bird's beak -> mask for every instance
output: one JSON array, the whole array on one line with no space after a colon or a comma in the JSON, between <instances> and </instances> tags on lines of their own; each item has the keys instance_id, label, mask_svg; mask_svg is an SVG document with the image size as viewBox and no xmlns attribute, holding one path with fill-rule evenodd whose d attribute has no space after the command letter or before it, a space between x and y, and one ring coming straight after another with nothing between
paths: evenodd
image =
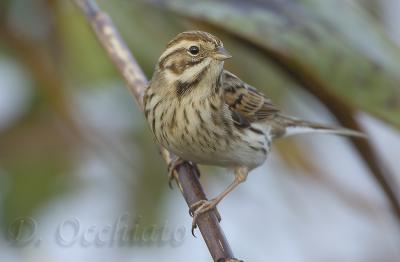
<instances>
[{"instance_id":1,"label":"bird's beak","mask_svg":"<svg viewBox=\"0 0 400 262\"><path fill-rule=\"evenodd\" d=\"M214 59L218 60L223 61L232 57L229 53L224 47L218 47L215 52L213 56Z\"/></svg>"}]
</instances>

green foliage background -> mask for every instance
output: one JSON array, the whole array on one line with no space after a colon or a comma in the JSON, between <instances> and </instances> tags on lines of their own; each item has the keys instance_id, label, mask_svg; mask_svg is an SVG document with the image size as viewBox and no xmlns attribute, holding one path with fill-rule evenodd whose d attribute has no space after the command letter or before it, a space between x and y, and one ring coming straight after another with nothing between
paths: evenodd
<instances>
[{"instance_id":1,"label":"green foliage background","mask_svg":"<svg viewBox=\"0 0 400 262\"><path fill-rule=\"evenodd\" d=\"M0 2L0 59L17 64L17 71L29 80L30 95L23 113L0 131L0 226L5 234L8 226L15 218L34 214L49 202L65 194L71 194L82 185L76 174L76 169L87 151L95 152L115 167L110 175L125 181L126 188L134 188L126 201L127 209L137 209L150 225L163 216L160 212L167 190L166 169L143 118L124 87L120 76L93 35L85 19L71 1L55 0L9 0ZM170 0L150 1L114 1L98 0L99 5L110 14L147 76L151 77L154 66L166 43L176 34L187 29L207 30L221 37L235 58L227 64L228 69L239 75L246 81L260 89L287 111L293 110L288 103L288 94L295 94L301 103L308 104L309 100L319 100L318 94L339 101L355 112L363 112L379 119L396 129L400 128L400 50L387 35L380 20L370 15L360 6L343 1L330 0L272 1L197 1ZM114 135L89 126L76 104L79 97L98 92L111 93L117 98L128 123L122 131ZM277 145L279 154L295 169L317 172L311 157L299 151L296 141L288 140ZM103 122L113 121L104 117ZM300 79L312 79L311 83ZM210 168L205 172L216 172ZM314 95L310 98L310 89Z\"/></svg>"}]
</instances>

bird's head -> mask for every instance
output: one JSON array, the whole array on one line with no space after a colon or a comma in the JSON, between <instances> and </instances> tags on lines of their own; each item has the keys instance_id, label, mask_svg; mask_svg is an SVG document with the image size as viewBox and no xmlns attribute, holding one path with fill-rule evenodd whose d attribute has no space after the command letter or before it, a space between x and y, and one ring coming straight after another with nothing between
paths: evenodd
<instances>
[{"instance_id":1,"label":"bird's head","mask_svg":"<svg viewBox=\"0 0 400 262\"><path fill-rule=\"evenodd\" d=\"M211 78L219 76L222 71L224 61L232 56L224 49L222 41L216 37L206 32L198 31L189 31L178 34L173 40L171 40L168 44L166 49L161 56L158 62L158 70L164 73L164 78L170 81L179 81L184 83L196 81L202 78L207 77Z\"/></svg>"}]
</instances>

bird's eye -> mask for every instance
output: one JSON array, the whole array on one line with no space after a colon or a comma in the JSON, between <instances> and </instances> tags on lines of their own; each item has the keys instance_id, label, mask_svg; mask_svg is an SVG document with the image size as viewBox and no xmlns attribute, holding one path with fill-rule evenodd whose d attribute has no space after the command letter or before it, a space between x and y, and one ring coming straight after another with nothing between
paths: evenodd
<instances>
[{"instance_id":1,"label":"bird's eye","mask_svg":"<svg viewBox=\"0 0 400 262\"><path fill-rule=\"evenodd\" d=\"M188 50L188 51L191 55L195 55L194 56L199 54L200 51L198 46L190 46Z\"/></svg>"}]
</instances>

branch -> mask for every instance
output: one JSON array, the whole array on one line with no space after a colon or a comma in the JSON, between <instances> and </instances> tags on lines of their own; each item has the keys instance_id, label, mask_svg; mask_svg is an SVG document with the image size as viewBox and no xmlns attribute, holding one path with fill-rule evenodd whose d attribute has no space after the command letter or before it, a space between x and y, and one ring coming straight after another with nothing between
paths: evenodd
<instances>
[{"instance_id":1,"label":"branch","mask_svg":"<svg viewBox=\"0 0 400 262\"><path fill-rule=\"evenodd\" d=\"M319 99L329 110L335 117L341 125L351 129L363 132L363 129L355 117L356 110L351 106L331 92L331 88L319 78L314 75L298 61L284 53L264 46L252 41L233 31L222 27L212 22L183 15L183 17L201 24L213 27L229 35L238 42L258 52L260 56L275 64L279 69L303 88ZM372 177L380 188L387 199L394 214L400 223L400 194L396 188L395 177L385 166L382 160L370 142L366 139L350 138L352 143L371 172Z\"/></svg>"},{"instance_id":2,"label":"branch","mask_svg":"<svg viewBox=\"0 0 400 262\"><path fill-rule=\"evenodd\" d=\"M129 167L132 164L129 157L123 152L119 150L103 137L99 137L97 133L88 126L82 127L76 120L71 110L71 107L66 94L63 90L67 90L57 66L56 62L50 57L46 51L50 47L41 45L21 36L17 31L9 29L0 19L0 38L13 52L23 65L27 67L39 84L35 85L39 92L44 96L46 101L51 107L71 133L79 142L87 144L97 154L102 158L102 148L106 147L110 151Z\"/></svg>"},{"instance_id":3,"label":"branch","mask_svg":"<svg viewBox=\"0 0 400 262\"><path fill-rule=\"evenodd\" d=\"M320 79L311 73L297 61L282 53L259 46L244 39L237 37L243 43L250 46L254 50L260 52L260 55L273 62L285 73L301 86L301 87L309 92L319 99L329 110L333 114L340 124L346 127L360 132L364 132L358 121L355 117L356 111L352 106L348 104L328 90L333 90L329 86ZM392 210L400 223L400 196L397 192L396 184L394 181L395 176L388 170L370 142L366 139L349 138L371 172L371 176L377 183L388 200Z\"/></svg>"},{"instance_id":4,"label":"branch","mask_svg":"<svg viewBox=\"0 0 400 262\"><path fill-rule=\"evenodd\" d=\"M256 46L250 43L254 50L260 51L269 61L275 62L276 65L303 88L319 99L329 110L333 114L340 124L346 127L364 133L363 129L355 117L357 111L351 106L331 92L332 88L309 72L306 68L302 67L298 62L282 53ZM396 184L394 181L395 177L386 167L379 155L374 149L373 145L367 139L349 138L369 169L372 177L377 183L388 200L392 210L400 223L400 196L397 191Z\"/></svg>"},{"instance_id":5,"label":"branch","mask_svg":"<svg viewBox=\"0 0 400 262\"><path fill-rule=\"evenodd\" d=\"M106 13L102 12L96 4L94 0L74 0L75 4L81 9L90 23L98 39L105 49L110 58L114 63L126 82L128 87L133 95L140 108L143 110L142 98L147 84L147 80L143 72L130 52L117 30L112 21ZM212 210L199 216L197 223L204 240L214 261L223 262L228 262L239 261L234 259L231 249L226 239L215 214ZM198 179L199 174L196 168L187 164L179 166L175 175L175 179L189 207L198 201L207 199ZM171 160L176 157L172 154L161 147L161 152L167 164L171 163Z\"/></svg>"}]
</instances>

